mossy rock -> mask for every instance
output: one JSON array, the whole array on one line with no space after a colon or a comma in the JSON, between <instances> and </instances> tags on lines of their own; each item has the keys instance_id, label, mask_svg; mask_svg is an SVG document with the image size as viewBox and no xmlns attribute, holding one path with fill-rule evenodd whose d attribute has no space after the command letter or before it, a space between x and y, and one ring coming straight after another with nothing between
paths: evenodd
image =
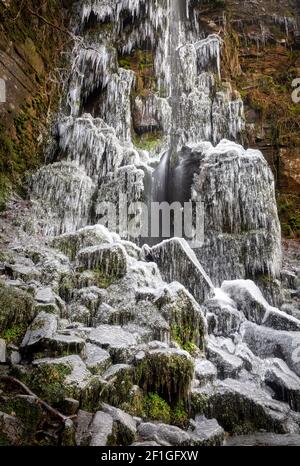
<instances>
[{"instance_id":1,"label":"mossy rock","mask_svg":"<svg viewBox=\"0 0 300 466\"><path fill-rule=\"evenodd\" d=\"M189 394L190 387L194 372L194 367L193 360L187 352L181 350L173 349L163 350L157 350L149 351L142 360L137 363L136 370L136 383L141 386L146 393L152 392L157 393L171 404L174 404L179 401L187 402Z\"/></svg>"},{"instance_id":2,"label":"mossy rock","mask_svg":"<svg viewBox=\"0 0 300 466\"><path fill-rule=\"evenodd\" d=\"M17 288L6 286L0 283L0 336L10 342L18 340L25 332L27 328L35 316L34 301L31 295L24 291Z\"/></svg>"}]
</instances>

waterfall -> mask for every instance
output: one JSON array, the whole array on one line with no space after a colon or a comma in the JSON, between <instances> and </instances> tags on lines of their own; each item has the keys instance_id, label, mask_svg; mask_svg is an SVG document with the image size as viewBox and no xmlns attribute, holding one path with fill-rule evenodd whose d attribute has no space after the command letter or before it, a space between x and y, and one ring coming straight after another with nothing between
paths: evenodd
<instances>
[{"instance_id":1,"label":"waterfall","mask_svg":"<svg viewBox=\"0 0 300 466\"><path fill-rule=\"evenodd\" d=\"M280 229L276 208L273 177L261 153L245 152L240 144L245 124L242 97L226 82L222 81L221 58L223 42L218 34L207 34L199 29L198 10L189 0L122 1L87 0L75 3L74 30L78 37L70 59L71 64L66 93L54 132L53 164L41 168L31 179L31 199L44 209L44 232L50 235L72 232L81 227L102 221L102 202L118 204L120 196L126 196L128 203L145 201L150 210L152 202L166 203L205 202L205 243L195 252L215 284L220 284L223 279L244 278L266 273L276 277L280 264ZM156 130L159 134L155 147L142 148L135 142L139 136L153 138ZM135 53L149 54L151 63L136 63ZM154 240L143 234L138 243L155 244L165 237ZM139 132L135 130L133 122L135 111L138 116ZM248 187L247 176L254 177ZM224 143L224 139L236 142L231 144Z\"/></svg>"}]
</instances>

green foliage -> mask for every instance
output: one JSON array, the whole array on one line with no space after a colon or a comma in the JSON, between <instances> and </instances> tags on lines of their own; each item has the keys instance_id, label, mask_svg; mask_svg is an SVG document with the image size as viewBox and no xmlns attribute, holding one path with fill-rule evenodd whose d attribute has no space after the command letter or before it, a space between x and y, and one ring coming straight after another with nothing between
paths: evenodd
<instances>
[{"instance_id":1,"label":"green foliage","mask_svg":"<svg viewBox=\"0 0 300 466\"><path fill-rule=\"evenodd\" d=\"M133 139L134 145L138 148L143 150L147 150L149 152L153 151L161 144L162 138L162 133L158 131L153 131L155 132L147 132L141 135L133 134Z\"/></svg>"},{"instance_id":2,"label":"green foliage","mask_svg":"<svg viewBox=\"0 0 300 466\"><path fill-rule=\"evenodd\" d=\"M186 351L193 356L195 356L199 353L199 349L195 343L191 342L186 342L182 347L182 349Z\"/></svg>"},{"instance_id":3,"label":"green foliage","mask_svg":"<svg viewBox=\"0 0 300 466\"><path fill-rule=\"evenodd\" d=\"M64 384L65 379L71 372L71 368L66 364L40 364L39 366L35 367L31 373L25 375L25 383L27 383L29 387L43 399L54 405L62 401L67 393Z\"/></svg>"},{"instance_id":4,"label":"green foliage","mask_svg":"<svg viewBox=\"0 0 300 466\"><path fill-rule=\"evenodd\" d=\"M145 401L144 403L146 416L150 419L160 421L166 423L170 423L171 417L171 409L167 402L160 397L157 393L150 393L145 397Z\"/></svg>"},{"instance_id":5,"label":"green foliage","mask_svg":"<svg viewBox=\"0 0 300 466\"><path fill-rule=\"evenodd\" d=\"M1 338L5 339L7 344L11 343L15 343L19 341L20 341L21 337L23 337L26 331L27 326L23 324L24 325L16 325L3 331L1 335Z\"/></svg>"},{"instance_id":6,"label":"green foliage","mask_svg":"<svg viewBox=\"0 0 300 466\"><path fill-rule=\"evenodd\" d=\"M175 425L182 428L187 428L187 427L189 423L189 416L184 404L181 400L175 406L171 414L171 423Z\"/></svg>"},{"instance_id":7,"label":"green foliage","mask_svg":"<svg viewBox=\"0 0 300 466\"><path fill-rule=\"evenodd\" d=\"M171 338L179 344L181 348L189 353L193 356L197 355L198 352L199 354L199 348L194 342L189 340L191 337L193 333L192 329L188 326L183 326L178 324L174 324L172 325L171 326Z\"/></svg>"}]
</instances>

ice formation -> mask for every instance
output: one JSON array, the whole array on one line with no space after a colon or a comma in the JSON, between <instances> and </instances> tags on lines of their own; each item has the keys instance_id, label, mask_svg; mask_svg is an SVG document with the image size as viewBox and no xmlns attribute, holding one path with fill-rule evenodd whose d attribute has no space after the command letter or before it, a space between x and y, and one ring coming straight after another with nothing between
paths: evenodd
<instances>
[{"instance_id":1,"label":"ice formation","mask_svg":"<svg viewBox=\"0 0 300 466\"><path fill-rule=\"evenodd\" d=\"M31 198L39 204L40 199L49 216L45 226L47 234L70 233L81 227L101 221L103 202L119 203L120 195L126 195L128 202L146 201L150 205L151 200L188 202L201 200L205 206L205 243L195 253L216 287L225 279L255 277L258 273L277 277L280 265L280 231L276 209L273 177L263 157L258 151L245 150L235 142L241 142L244 125L243 103L238 93L231 88L230 84L222 81L221 58L223 42L218 34L205 35L199 28L198 13L193 3L167 0L144 1L126 0L118 1L90 0L76 6L74 29L77 39L71 57L71 68L61 115L58 119L54 133L56 145L53 149L53 164L40 169L33 177ZM136 49L144 50L153 56L153 79L156 85L145 92L138 92L138 73L134 66L120 67ZM158 144L146 152L137 147L135 130L140 135L158 134ZM64 206L58 201L65 198Z\"/></svg>"}]
</instances>

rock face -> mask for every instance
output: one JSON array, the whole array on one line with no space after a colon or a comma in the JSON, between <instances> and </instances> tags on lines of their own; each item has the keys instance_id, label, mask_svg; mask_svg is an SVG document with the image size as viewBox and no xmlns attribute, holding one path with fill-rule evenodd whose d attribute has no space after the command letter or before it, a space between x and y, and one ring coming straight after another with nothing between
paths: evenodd
<instances>
[{"instance_id":1,"label":"rock face","mask_svg":"<svg viewBox=\"0 0 300 466\"><path fill-rule=\"evenodd\" d=\"M183 284L195 297L200 304L209 295L213 286L211 281L199 262L192 250L188 245L184 239L180 240L176 238L163 242L157 246L154 246L150 251L145 247L145 255L157 263L163 277L167 281L177 281Z\"/></svg>"},{"instance_id":2,"label":"rock face","mask_svg":"<svg viewBox=\"0 0 300 466\"><path fill-rule=\"evenodd\" d=\"M204 245L196 253L200 261L209 274L215 285L220 285L224 280L239 277L253 277L266 274L274 277L278 276L281 264L280 241L280 226L276 211L274 181L269 167L262 154L258 151L248 149L246 152L242 147L224 140L215 147L205 142L193 148L193 158L196 154L200 161L199 173L195 177L193 187L194 199L203 202L205 207L204 221L205 225L205 238ZM256 182L252 183L253 178Z\"/></svg>"},{"instance_id":3,"label":"rock face","mask_svg":"<svg viewBox=\"0 0 300 466\"><path fill-rule=\"evenodd\" d=\"M1 61L0 68L1 90L5 88L5 99L1 91L0 104L1 136L0 151L1 176L0 201L1 209L6 205L11 188L23 186L25 170L36 168L41 162L41 144L46 138L46 133L49 128L49 122L47 116L47 108L56 111L58 102L54 102L51 96L58 93L58 80L51 80L54 68L62 65L60 52L64 47L65 41L61 34L61 30L51 27L50 24L56 21L60 28L64 28L69 19L67 8L71 4L67 0L63 2L55 1L42 7L41 3L30 0L25 4L21 5L16 1L5 1L0 3L0 49ZM42 8L41 15L43 19L31 14L29 10L36 12L36 8ZM48 86L49 93L44 93L44 86ZM15 161L10 165L9 160ZM10 28L13 21L14 28Z\"/></svg>"}]
</instances>

